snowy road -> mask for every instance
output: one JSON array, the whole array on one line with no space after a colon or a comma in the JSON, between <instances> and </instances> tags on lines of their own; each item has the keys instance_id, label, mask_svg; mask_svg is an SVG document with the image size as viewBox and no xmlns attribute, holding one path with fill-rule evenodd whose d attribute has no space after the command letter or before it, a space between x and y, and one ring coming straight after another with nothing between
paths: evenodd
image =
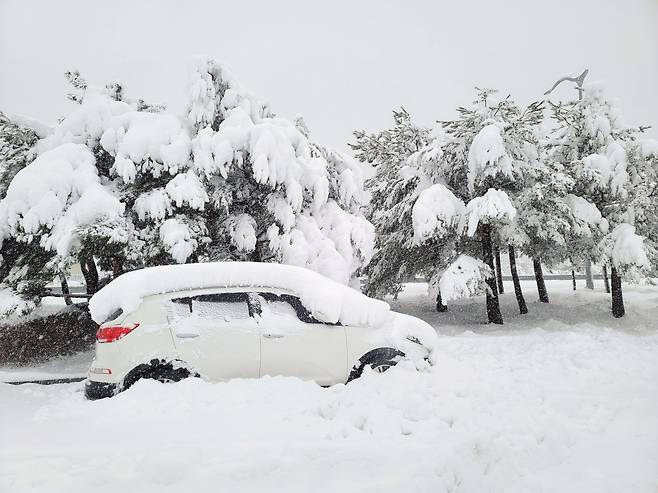
<instances>
[{"instance_id":1,"label":"snowy road","mask_svg":"<svg viewBox=\"0 0 658 493\"><path fill-rule=\"evenodd\" d=\"M325 389L287 377L213 384L191 379L171 386L145 381L115 398L92 402L84 401L81 383L49 386L0 384L0 492L220 491L351 492L531 491L562 492L654 492L658 490L658 334L649 324L656 319L655 289L639 288L628 296L633 328L612 320L609 327L566 323L589 314L606 299L598 293L556 293L556 300L573 304L559 323L543 312L524 324L513 318L503 332L484 327L477 331L445 325L449 334L441 338L440 364L429 374L398 366L385 374L370 375L347 386ZM415 312L424 304L420 293L412 288L395 304ZM463 307L453 306L451 320L458 320ZM536 311L555 309L530 305Z\"/></svg>"}]
</instances>

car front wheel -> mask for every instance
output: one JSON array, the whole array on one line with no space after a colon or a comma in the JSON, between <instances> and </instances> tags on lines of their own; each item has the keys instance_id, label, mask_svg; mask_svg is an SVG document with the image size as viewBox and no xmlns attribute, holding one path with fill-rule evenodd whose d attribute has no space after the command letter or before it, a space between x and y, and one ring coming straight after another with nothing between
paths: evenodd
<instances>
[{"instance_id":1,"label":"car front wheel","mask_svg":"<svg viewBox=\"0 0 658 493\"><path fill-rule=\"evenodd\" d=\"M362 356L352 370L349 377L348 382L360 377L366 367L370 367L375 372L382 373L398 363L400 359L404 357L404 353L396 349L384 347L372 350Z\"/></svg>"}]
</instances>

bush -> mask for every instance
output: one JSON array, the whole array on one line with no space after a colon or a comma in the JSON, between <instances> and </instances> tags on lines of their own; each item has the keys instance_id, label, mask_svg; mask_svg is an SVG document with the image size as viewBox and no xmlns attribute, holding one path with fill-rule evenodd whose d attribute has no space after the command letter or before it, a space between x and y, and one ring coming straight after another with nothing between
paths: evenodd
<instances>
[{"instance_id":1,"label":"bush","mask_svg":"<svg viewBox=\"0 0 658 493\"><path fill-rule=\"evenodd\" d=\"M94 344L97 325L90 317L86 304L68 306L57 313L29 318L22 322L9 324L0 322L0 365L38 363L59 356L65 356L92 349Z\"/></svg>"}]
</instances>

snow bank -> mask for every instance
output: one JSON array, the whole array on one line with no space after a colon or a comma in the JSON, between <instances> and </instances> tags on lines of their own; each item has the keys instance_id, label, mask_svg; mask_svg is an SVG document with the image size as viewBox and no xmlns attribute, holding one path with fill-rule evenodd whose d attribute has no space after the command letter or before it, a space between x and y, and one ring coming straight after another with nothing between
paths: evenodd
<instances>
[{"instance_id":1,"label":"snow bank","mask_svg":"<svg viewBox=\"0 0 658 493\"><path fill-rule=\"evenodd\" d=\"M65 144L43 153L33 162L17 173L8 188L6 196L0 203L0 240L11 235L28 235L41 236L41 244L46 248L56 250L59 255L64 256L68 254L77 228L93 223L102 218L118 218L123 214L124 206L117 198L101 185L96 169L94 156L84 144Z\"/></svg>"},{"instance_id":2,"label":"snow bank","mask_svg":"<svg viewBox=\"0 0 658 493\"><path fill-rule=\"evenodd\" d=\"M464 203L451 192L448 188L441 184L435 184L421 192L412 209L412 218L414 234L414 243L419 244L435 234L442 236L447 233L447 229L457 225L461 219L465 209Z\"/></svg>"},{"instance_id":3,"label":"snow bank","mask_svg":"<svg viewBox=\"0 0 658 493\"><path fill-rule=\"evenodd\" d=\"M476 232L478 226L481 222L485 224L498 221L501 222L509 222L513 220L516 215L516 210L505 192L490 188L483 196L474 198L467 204L462 221L462 229L467 229L467 234L472 237Z\"/></svg>"},{"instance_id":4,"label":"snow bank","mask_svg":"<svg viewBox=\"0 0 658 493\"><path fill-rule=\"evenodd\" d=\"M487 289L486 280L491 277L493 273L489 266L483 262L467 255L460 255L443 273L439 281L439 287L443 301L448 301L485 294Z\"/></svg>"},{"instance_id":5,"label":"snow bank","mask_svg":"<svg viewBox=\"0 0 658 493\"><path fill-rule=\"evenodd\" d=\"M286 493L333 493L508 492L512 493L593 492L655 493L658 464L658 400L656 396L658 337L654 326L643 336L583 322L556 330L554 323L524 315L511 331L508 325L492 333L491 327L472 324L458 335L442 337L439 363L433 371L418 372L404 362L384 374L369 373L350 384L326 388L294 378L237 379L213 385L194 378L171 385L147 380L110 399L91 402L83 399L83 383L46 386L0 384L0 491L41 493L70 492L114 493L118 491L214 493L220 491L247 493L272 491L282 484ZM416 315L428 315L424 285L416 299L401 293L401 308ZM576 298L567 281L563 292L572 300L601 296L595 311L604 312L610 295L581 290ZM645 303L655 309L655 289L644 294ZM457 310L442 314L444 323L454 319ZM581 312L577 303L568 306L570 312Z\"/></svg>"},{"instance_id":6,"label":"snow bank","mask_svg":"<svg viewBox=\"0 0 658 493\"><path fill-rule=\"evenodd\" d=\"M378 326L384 322L389 313L389 305L382 301L369 298L355 290L324 277L310 270L288 265L244 262L218 262L214 263L188 264L151 267L126 273L111 282L92 297L89 303L92 318L98 323L104 322L110 314L120 308L126 312L136 309L145 296L182 290L233 286L278 288L288 290L298 295L306 308L319 320L330 323L340 322L346 325Z\"/></svg>"}]
</instances>

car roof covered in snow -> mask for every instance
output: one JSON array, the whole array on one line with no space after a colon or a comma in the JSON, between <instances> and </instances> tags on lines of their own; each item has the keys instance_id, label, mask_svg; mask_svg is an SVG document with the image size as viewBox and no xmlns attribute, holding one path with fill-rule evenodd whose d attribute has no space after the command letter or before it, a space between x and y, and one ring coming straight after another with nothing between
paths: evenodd
<instances>
[{"instance_id":1,"label":"car roof covered in snow","mask_svg":"<svg viewBox=\"0 0 658 493\"><path fill-rule=\"evenodd\" d=\"M302 303L318 320L330 323L340 322L345 325L376 326L384 322L389 313L390 307L386 302L370 298L356 290L336 282L311 270L295 266L272 263L238 262L214 262L210 263L182 264L151 267L125 273L113 280L90 299L89 306L93 320L100 324L107 320L110 315L120 309L127 313L134 311L147 296L197 289L232 287L274 288L287 290L299 296Z\"/></svg>"}]
</instances>

